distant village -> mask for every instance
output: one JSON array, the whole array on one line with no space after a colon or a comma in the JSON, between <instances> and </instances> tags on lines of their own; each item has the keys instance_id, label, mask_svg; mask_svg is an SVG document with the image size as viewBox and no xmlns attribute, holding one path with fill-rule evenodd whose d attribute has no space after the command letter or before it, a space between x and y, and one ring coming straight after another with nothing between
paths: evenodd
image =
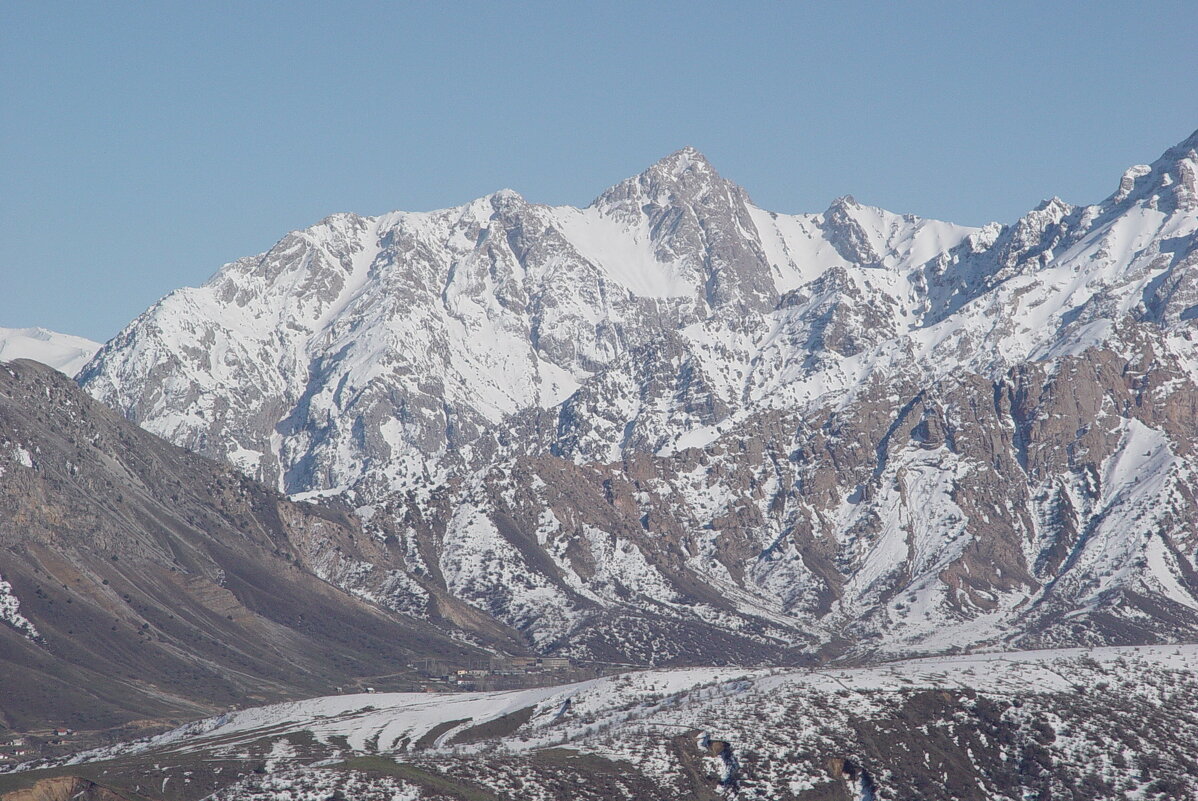
<instances>
[{"instance_id":1,"label":"distant village","mask_svg":"<svg viewBox=\"0 0 1198 801\"><path fill-rule=\"evenodd\" d=\"M59 746L76 734L75 730L67 728L54 728L43 732L39 732L28 735L15 735L5 736L0 733L0 766L26 761L41 756L45 746Z\"/></svg>"},{"instance_id":2,"label":"distant village","mask_svg":"<svg viewBox=\"0 0 1198 801\"><path fill-rule=\"evenodd\" d=\"M433 659L419 660L412 665L421 676L432 682L426 691L488 689L499 689L530 686L542 683L552 675L552 681L562 681L579 677L565 674L581 674L589 678L607 672L601 667L594 664L583 665L567 657L493 657L463 665Z\"/></svg>"}]
</instances>

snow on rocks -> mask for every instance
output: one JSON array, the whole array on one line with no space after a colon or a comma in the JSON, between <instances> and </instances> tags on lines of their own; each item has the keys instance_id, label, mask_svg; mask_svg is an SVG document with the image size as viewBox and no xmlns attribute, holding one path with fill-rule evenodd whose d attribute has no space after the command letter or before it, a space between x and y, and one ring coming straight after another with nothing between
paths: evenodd
<instances>
[{"instance_id":1,"label":"snow on rocks","mask_svg":"<svg viewBox=\"0 0 1198 801\"><path fill-rule=\"evenodd\" d=\"M230 753L259 753L272 760L269 777L249 777L247 786L293 793L276 797L301 799L300 788L330 788L330 775L352 783L365 779L335 766L368 755L376 766L397 765L395 791L417 793L405 783L427 774L495 789L504 797L553 798L545 792L564 765L576 765L578 779L589 785L606 764L647 782L638 798L666 798L694 792L694 786L736 788L737 797L777 798L784 787L795 793L837 782L873 789L877 798L960 797L972 786L985 787L990 797L1011 800L1089 780L1089 798L1119 798L1175 776L1186 798L1185 771L1174 773L1192 754L1194 724L1185 711L1198 695L1198 645L987 653L911 660L860 667L748 670L740 668L646 671L564 686L498 693L357 695L315 699L236 712L148 739L77 755L75 762L139 757L180 764ZM1144 765L1150 754L1159 759L1159 771L1145 773L1124 754L1130 751ZM1171 752L1153 732L1163 722L1177 735ZM1048 757L1054 771L1031 770L1029 761Z\"/></svg>"},{"instance_id":2,"label":"snow on rocks","mask_svg":"<svg viewBox=\"0 0 1198 801\"><path fill-rule=\"evenodd\" d=\"M34 625L20 613L20 603L10 583L0 576L0 621L11 626L28 639L36 643L40 638L40 634Z\"/></svg>"}]
</instances>

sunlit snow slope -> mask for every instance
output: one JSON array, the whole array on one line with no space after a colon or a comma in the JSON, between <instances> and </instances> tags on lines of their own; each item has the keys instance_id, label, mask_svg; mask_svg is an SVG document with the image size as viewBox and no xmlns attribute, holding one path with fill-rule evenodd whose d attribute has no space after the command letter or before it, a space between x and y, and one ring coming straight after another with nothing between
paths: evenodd
<instances>
[{"instance_id":1,"label":"sunlit snow slope","mask_svg":"<svg viewBox=\"0 0 1198 801\"><path fill-rule=\"evenodd\" d=\"M84 338L55 332L40 328L0 328L0 362L26 358L46 364L72 377L89 361L100 348L101 344Z\"/></svg>"}]
</instances>

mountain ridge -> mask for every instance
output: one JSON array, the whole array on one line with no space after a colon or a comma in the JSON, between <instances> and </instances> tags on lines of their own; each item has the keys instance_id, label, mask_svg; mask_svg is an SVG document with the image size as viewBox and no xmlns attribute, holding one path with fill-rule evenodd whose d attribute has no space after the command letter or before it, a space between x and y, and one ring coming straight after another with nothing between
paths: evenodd
<instances>
[{"instance_id":1,"label":"mountain ridge","mask_svg":"<svg viewBox=\"0 0 1198 801\"><path fill-rule=\"evenodd\" d=\"M769 661L804 652L933 650L1022 641L1047 645L1165 639L1198 630L1191 476L1198 360L1192 346L1198 230L1193 201L1196 133L1144 169L1130 169L1109 198L1089 207L1048 200L1013 224L968 228L862 206L845 195L820 214L784 215L760 209L693 149L684 148L603 192L586 208L537 205L509 191L436 212L335 216L284 238L267 253L227 265L202 287L169 294L104 347L79 376L85 389L148 429L302 497L337 494L363 513L376 536L400 542L407 568L445 593L521 631L533 647L634 662L702 661L693 631L720 632L725 658ZM1132 456L1142 446L1156 461Z\"/></svg>"}]
</instances>

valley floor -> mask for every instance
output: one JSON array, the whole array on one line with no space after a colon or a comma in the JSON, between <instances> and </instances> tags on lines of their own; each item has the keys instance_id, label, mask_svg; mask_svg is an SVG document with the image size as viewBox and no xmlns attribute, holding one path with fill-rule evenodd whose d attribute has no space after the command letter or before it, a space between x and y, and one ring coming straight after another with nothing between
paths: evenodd
<instances>
[{"instance_id":1,"label":"valley floor","mask_svg":"<svg viewBox=\"0 0 1198 801\"><path fill-rule=\"evenodd\" d=\"M1167 645L979 654L902 661L858 668L792 669L703 668L636 672L560 686L501 692L360 694L324 697L239 711L195 722L163 734L0 775L0 793L55 776L77 776L96 785L74 791L83 798L174 799L465 799L797 799L1198 799L1198 645Z\"/></svg>"}]
</instances>

